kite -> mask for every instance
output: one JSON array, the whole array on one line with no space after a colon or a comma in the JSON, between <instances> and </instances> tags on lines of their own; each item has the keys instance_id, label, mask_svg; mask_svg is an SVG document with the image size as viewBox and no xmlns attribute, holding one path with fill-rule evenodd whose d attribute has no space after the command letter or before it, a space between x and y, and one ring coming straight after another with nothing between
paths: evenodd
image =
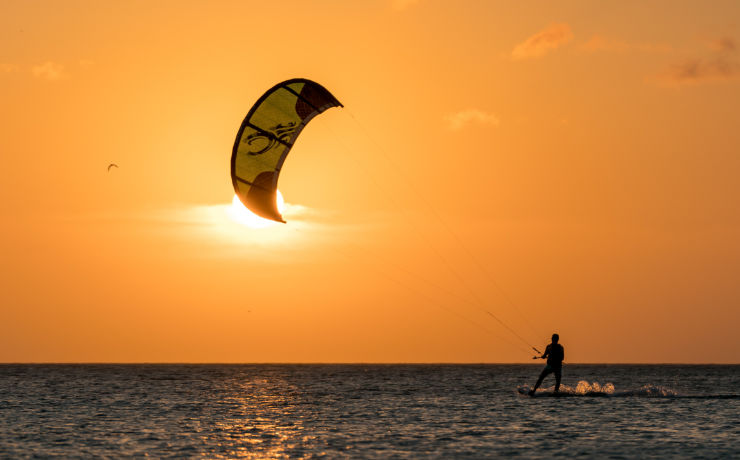
<instances>
[{"instance_id":1,"label":"kite","mask_svg":"<svg viewBox=\"0 0 740 460\"><path fill-rule=\"evenodd\" d=\"M241 202L250 210L261 217L280 222L285 222L277 208L277 183L279 174L286 158L301 131L312 118L330 108L343 106L331 93L318 83L305 79L293 79L279 83L267 91L254 105L247 114L238 131L231 156L231 176L235 192Z\"/></svg>"}]
</instances>

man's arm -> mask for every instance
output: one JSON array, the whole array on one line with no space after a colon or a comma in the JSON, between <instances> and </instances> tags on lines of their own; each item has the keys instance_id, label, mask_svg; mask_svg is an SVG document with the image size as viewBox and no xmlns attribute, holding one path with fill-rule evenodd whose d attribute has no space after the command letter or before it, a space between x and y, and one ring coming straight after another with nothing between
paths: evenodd
<instances>
[{"instance_id":1,"label":"man's arm","mask_svg":"<svg viewBox=\"0 0 740 460\"><path fill-rule=\"evenodd\" d=\"M546 359L549 355L551 352L551 347L549 344L540 358L541 359Z\"/></svg>"}]
</instances>

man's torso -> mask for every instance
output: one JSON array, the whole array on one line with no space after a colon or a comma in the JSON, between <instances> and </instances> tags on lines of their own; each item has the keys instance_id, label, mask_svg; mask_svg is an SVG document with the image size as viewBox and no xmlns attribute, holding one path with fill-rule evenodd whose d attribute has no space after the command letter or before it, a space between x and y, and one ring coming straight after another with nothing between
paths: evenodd
<instances>
[{"instance_id":1,"label":"man's torso","mask_svg":"<svg viewBox=\"0 0 740 460\"><path fill-rule=\"evenodd\" d=\"M549 353L547 359L547 364L552 367L561 367L564 356L564 350L561 344L551 344L546 348Z\"/></svg>"}]
</instances>

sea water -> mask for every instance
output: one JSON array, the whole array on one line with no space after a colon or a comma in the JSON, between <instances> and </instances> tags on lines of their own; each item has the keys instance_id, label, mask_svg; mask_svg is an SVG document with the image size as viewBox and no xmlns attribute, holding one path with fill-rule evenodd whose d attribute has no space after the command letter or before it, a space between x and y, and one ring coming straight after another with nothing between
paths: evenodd
<instances>
[{"instance_id":1,"label":"sea water","mask_svg":"<svg viewBox=\"0 0 740 460\"><path fill-rule=\"evenodd\" d=\"M565 365L562 392L569 397L529 397L518 393L536 380L542 365L279 365L0 365L0 457L104 457L311 458L475 458L509 456L528 458L564 456L598 458L740 458L740 366L668 365ZM540 396L551 394L553 381L549 375Z\"/></svg>"}]
</instances>

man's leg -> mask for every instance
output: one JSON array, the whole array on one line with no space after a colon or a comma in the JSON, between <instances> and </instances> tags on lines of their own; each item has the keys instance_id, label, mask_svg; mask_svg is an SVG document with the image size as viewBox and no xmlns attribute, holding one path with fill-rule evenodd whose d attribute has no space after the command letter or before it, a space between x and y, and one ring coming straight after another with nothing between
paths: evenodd
<instances>
[{"instance_id":1,"label":"man's leg","mask_svg":"<svg viewBox=\"0 0 740 460\"><path fill-rule=\"evenodd\" d=\"M551 369L547 366L546 366L541 373L535 385L531 391L530 390L530 394L534 394L541 384L543 380L551 371Z\"/></svg>"},{"instance_id":2,"label":"man's leg","mask_svg":"<svg viewBox=\"0 0 740 460\"><path fill-rule=\"evenodd\" d=\"M561 379L561 368L556 368L554 371L556 382L555 389L555 393L558 393L559 391Z\"/></svg>"}]
</instances>

